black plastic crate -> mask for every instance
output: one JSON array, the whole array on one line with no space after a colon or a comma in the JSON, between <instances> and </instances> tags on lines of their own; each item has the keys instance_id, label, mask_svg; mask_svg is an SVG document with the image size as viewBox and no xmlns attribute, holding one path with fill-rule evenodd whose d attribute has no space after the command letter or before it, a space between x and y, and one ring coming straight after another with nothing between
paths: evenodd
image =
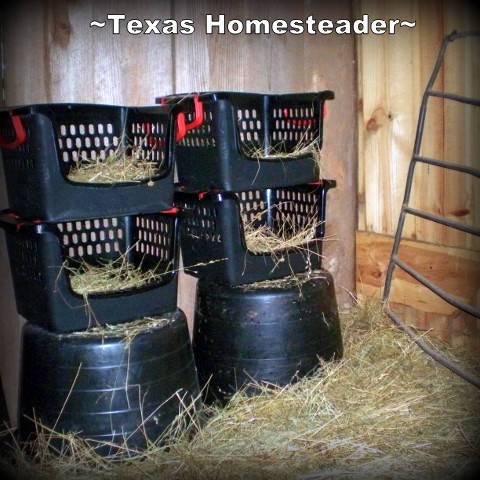
<instances>
[{"instance_id":1,"label":"black plastic crate","mask_svg":"<svg viewBox=\"0 0 480 480\"><path fill-rule=\"evenodd\" d=\"M235 192L303 184L318 181L320 177L318 160L308 148L298 149L307 146L320 150L322 146L325 102L335 97L331 90L312 93L290 94L270 94L223 92L207 92L198 94L174 95L157 98L157 103L178 105L182 110L184 122L179 122L179 126L184 125L185 135L177 146L177 167L179 184L190 191L200 191L212 189Z\"/></svg>"},{"instance_id":2,"label":"black plastic crate","mask_svg":"<svg viewBox=\"0 0 480 480\"><path fill-rule=\"evenodd\" d=\"M321 268L322 240L324 233L326 210L326 196L329 189L336 186L336 182L332 180L324 180L316 184L289 187L276 189L252 190L241 192L213 192L200 194L181 192L175 192L176 203L184 212L181 220L180 237L184 268L189 273L206 280L221 284L234 285L284 277L292 274ZM253 253L248 247L245 236L245 220L255 228L267 228L273 232L279 232L286 228L297 232L311 224L315 229L313 238L301 246L277 251L273 253Z\"/></svg>"},{"instance_id":3,"label":"black plastic crate","mask_svg":"<svg viewBox=\"0 0 480 480\"><path fill-rule=\"evenodd\" d=\"M38 104L26 106L0 109L0 145L2 151L9 205L11 209L24 218L40 219L48 222L153 212L168 208L173 203L173 183L176 125L171 107L152 106L148 107L126 107L106 105L76 104ZM154 174L137 181L90 183L73 181L68 177L71 170L83 159L95 159L101 162L114 151L127 151L133 144L140 159L146 158L154 163Z\"/></svg>"},{"instance_id":4,"label":"black plastic crate","mask_svg":"<svg viewBox=\"0 0 480 480\"><path fill-rule=\"evenodd\" d=\"M99 325L120 323L144 316L162 314L176 309L178 252L177 229L178 216L174 212L104 218L55 223L45 223L26 221L14 215L5 212L1 215L0 225L5 229L7 246L18 313L34 324L55 332L65 332L84 329ZM91 265L100 266L114 261L123 262L138 271L164 273L136 287L116 289L103 293L91 293L85 296L72 288L72 269L80 266L86 262Z\"/></svg>"}]
</instances>

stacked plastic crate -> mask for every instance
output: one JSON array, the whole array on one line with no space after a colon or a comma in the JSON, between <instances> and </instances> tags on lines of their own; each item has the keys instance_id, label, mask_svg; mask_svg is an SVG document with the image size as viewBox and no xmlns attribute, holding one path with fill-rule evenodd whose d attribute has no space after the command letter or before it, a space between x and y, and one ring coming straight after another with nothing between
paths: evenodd
<instances>
[{"instance_id":1,"label":"stacked plastic crate","mask_svg":"<svg viewBox=\"0 0 480 480\"><path fill-rule=\"evenodd\" d=\"M139 447L158 437L176 416L182 396L198 397L198 383L185 316L177 307L178 221L173 201L173 178L176 142L180 136L172 108L164 106L137 107L79 104L39 104L0 110L0 135L9 206L0 217L5 233L18 313L27 320L23 333L19 418L19 435L24 440L42 424L60 431L81 431L81 436L121 447ZM95 285L95 277L84 275L109 268L110 285ZM89 168L94 173L81 177L74 175ZM105 175L106 165L113 160L113 172ZM134 175L121 173L128 168L135 171ZM80 285L77 279L83 275L85 281ZM128 282L136 274L139 281Z\"/></svg>"},{"instance_id":2,"label":"stacked plastic crate","mask_svg":"<svg viewBox=\"0 0 480 480\"><path fill-rule=\"evenodd\" d=\"M318 365L318 357L332 358L341 356L342 350L337 308L331 275L321 268L322 240L324 233L327 191L335 185L335 181L321 178L320 154L326 101L334 98L332 91L313 93L275 95L226 92L176 95L158 98L156 103L178 105L185 115L185 133L177 147L178 185L175 193L176 205L184 211L180 237L185 271L198 277L193 345L201 386L208 384L207 401L224 401L245 384L252 381L285 384L314 370ZM260 231L279 240L276 246L254 247L251 239ZM301 242L291 240L308 232Z\"/></svg>"}]
</instances>

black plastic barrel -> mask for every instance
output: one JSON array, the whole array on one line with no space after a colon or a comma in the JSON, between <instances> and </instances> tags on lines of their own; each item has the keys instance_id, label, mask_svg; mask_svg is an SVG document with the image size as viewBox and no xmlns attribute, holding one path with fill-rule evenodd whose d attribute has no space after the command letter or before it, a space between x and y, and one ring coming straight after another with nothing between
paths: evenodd
<instances>
[{"instance_id":1,"label":"black plastic barrel","mask_svg":"<svg viewBox=\"0 0 480 480\"><path fill-rule=\"evenodd\" d=\"M263 382L280 386L284 386L316 371L320 365L319 358L330 360L342 358L343 348L337 303L331 274L325 270L319 270L309 274L300 275L283 279L236 286L221 285L200 280L197 289L193 346L201 388L208 384L204 401L225 403L237 391L242 388L250 395L259 390L255 385Z\"/></svg>"},{"instance_id":2,"label":"black plastic barrel","mask_svg":"<svg viewBox=\"0 0 480 480\"><path fill-rule=\"evenodd\" d=\"M168 428L178 414L182 404L191 405L194 400L198 409L199 390L197 374L185 314L178 309L173 312L156 318L118 326L110 331L104 328L100 331L80 332L64 334L53 333L32 324L26 324L23 331L23 339L19 410L19 437L21 442L31 439L36 429L43 425L58 432L76 432L83 438L93 440L92 445L98 445L98 452L103 455L117 453L126 448L136 450L145 448L151 442L155 442ZM107 449L106 443L115 446Z\"/></svg>"}]
</instances>

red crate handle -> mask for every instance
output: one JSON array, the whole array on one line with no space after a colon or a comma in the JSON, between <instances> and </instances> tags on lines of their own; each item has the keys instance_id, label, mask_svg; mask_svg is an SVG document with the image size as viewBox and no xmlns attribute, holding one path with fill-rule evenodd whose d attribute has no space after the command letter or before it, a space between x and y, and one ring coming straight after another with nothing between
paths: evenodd
<instances>
[{"instance_id":1,"label":"red crate handle","mask_svg":"<svg viewBox=\"0 0 480 480\"><path fill-rule=\"evenodd\" d=\"M194 120L188 124L186 121L184 112L179 112L177 116L177 127L176 142L181 141L185 136L188 131L193 129L203 124L203 103L199 100L199 96L198 94L193 97L195 116ZM159 97L156 101L162 105L164 105L167 103L165 97Z\"/></svg>"},{"instance_id":2,"label":"red crate handle","mask_svg":"<svg viewBox=\"0 0 480 480\"><path fill-rule=\"evenodd\" d=\"M26 132L21 120L21 116L10 114L11 119L15 133L16 137L13 141L8 141L0 137L0 147L10 149L16 148L21 145L25 142L27 137Z\"/></svg>"},{"instance_id":3,"label":"red crate handle","mask_svg":"<svg viewBox=\"0 0 480 480\"><path fill-rule=\"evenodd\" d=\"M172 214L174 215L180 212L180 210L179 208L174 206L174 207L164 210L160 211L161 214Z\"/></svg>"},{"instance_id":4,"label":"red crate handle","mask_svg":"<svg viewBox=\"0 0 480 480\"><path fill-rule=\"evenodd\" d=\"M203 104L200 100L198 94L193 97L194 109L195 116L193 120L189 123L186 122L184 113L180 112L177 117L177 136L176 138L178 142L185 136L187 132L202 125L204 118L204 113Z\"/></svg>"},{"instance_id":5,"label":"red crate handle","mask_svg":"<svg viewBox=\"0 0 480 480\"><path fill-rule=\"evenodd\" d=\"M182 140L186 134L187 132L185 117L184 113L183 112L179 112L177 116L177 128L176 141L178 142Z\"/></svg>"},{"instance_id":6,"label":"red crate handle","mask_svg":"<svg viewBox=\"0 0 480 480\"><path fill-rule=\"evenodd\" d=\"M198 94L193 97L193 101L195 109L195 117L193 121L187 124L186 123L186 127L187 131L191 130L203 124L203 103L199 100L199 96Z\"/></svg>"},{"instance_id":7,"label":"red crate handle","mask_svg":"<svg viewBox=\"0 0 480 480\"><path fill-rule=\"evenodd\" d=\"M183 112L179 112L177 116L177 126L176 141L178 142L182 140L186 134L187 131L186 126L185 116ZM158 103L161 105L167 105L166 98L164 97L160 97L156 99L156 103Z\"/></svg>"},{"instance_id":8,"label":"red crate handle","mask_svg":"<svg viewBox=\"0 0 480 480\"><path fill-rule=\"evenodd\" d=\"M9 210L2 210L0 213L0 228L4 228L8 225L15 227L16 231L19 231L23 226L32 225L38 225L43 223L42 220L37 219L33 220L24 219L14 212Z\"/></svg>"}]
</instances>

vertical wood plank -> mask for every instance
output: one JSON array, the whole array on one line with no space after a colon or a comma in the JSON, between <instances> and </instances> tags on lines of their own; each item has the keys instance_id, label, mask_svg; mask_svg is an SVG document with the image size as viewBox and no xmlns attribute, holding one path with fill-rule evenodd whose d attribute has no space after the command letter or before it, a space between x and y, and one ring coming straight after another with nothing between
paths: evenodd
<instances>
[{"instance_id":1,"label":"vertical wood plank","mask_svg":"<svg viewBox=\"0 0 480 480\"><path fill-rule=\"evenodd\" d=\"M6 402L10 417L16 426L18 381L20 366L20 344L21 330L24 324L24 319L17 315L15 301L7 252L4 232L0 230L0 277L2 280L0 291L0 375ZM3 163L0 155L0 210L8 206L4 181Z\"/></svg>"},{"instance_id":2,"label":"vertical wood plank","mask_svg":"<svg viewBox=\"0 0 480 480\"><path fill-rule=\"evenodd\" d=\"M312 91L330 89L335 92L335 99L327 104L327 114L324 129L324 144L322 152L322 175L326 178L337 179L337 188L329 192L327 206L326 236L329 240L324 243L325 266L332 274L336 283L337 300L341 309L348 307L352 300L351 294L354 290L353 277L355 258L355 240L357 201L356 191L358 167L356 145L357 141L356 114L357 100L355 92L356 88L356 64L355 39L351 36L330 35L312 36L306 35L304 39L305 45L305 88ZM313 14L316 19L325 18L335 21L339 19L353 19L353 10L351 2L347 0L324 3L310 0L305 2L304 12L305 16Z\"/></svg>"},{"instance_id":3,"label":"vertical wood plank","mask_svg":"<svg viewBox=\"0 0 480 480\"><path fill-rule=\"evenodd\" d=\"M359 40L362 51L362 89L363 121L359 128L363 129L363 142L359 147L361 176L360 193L365 203L365 218L360 221L368 231L392 234L395 230L403 198L405 180L412 149L418 111L419 100L421 96L418 78L420 74L418 57L416 53L418 30L400 29L393 35L362 35ZM368 1L360 2L360 11L368 14L370 18L387 18L416 19L418 15L417 3L413 0L400 3L387 1ZM413 237L414 232L406 231L404 236Z\"/></svg>"},{"instance_id":4,"label":"vertical wood plank","mask_svg":"<svg viewBox=\"0 0 480 480\"><path fill-rule=\"evenodd\" d=\"M177 93L211 90L222 90L264 92L299 92L304 90L304 61L303 36L267 34L263 35L226 33L222 35L205 33L205 17L207 13L212 15L215 20L223 13L227 22L233 19L244 21L249 18L273 20L279 18L288 20L292 18L302 18L303 11L302 4L283 0L276 2L257 2L246 0L235 2L221 2L213 0L204 0L200 1L186 0L175 6L175 13L178 18L193 18L197 28L194 35L175 38L175 89Z\"/></svg>"},{"instance_id":5,"label":"vertical wood plank","mask_svg":"<svg viewBox=\"0 0 480 480\"><path fill-rule=\"evenodd\" d=\"M4 3L0 8L2 9L3 47L4 65L2 74L4 87L4 93L6 105L10 105L33 101L46 101L47 97L44 63L46 46L44 41L43 12L41 2L34 2L18 1L13 6L10 2L8 8ZM29 37L35 40L29 41L25 32L29 32Z\"/></svg>"},{"instance_id":6,"label":"vertical wood plank","mask_svg":"<svg viewBox=\"0 0 480 480\"><path fill-rule=\"evenodd\" d=\"M444 140L444 157L455 163L466 164L466 114L466 110L470 109L461 103L446 100L444 113L445 119ZM468 194L466 190L467 175L457 175L453 172L443 171L444 185L442 203L442 215L457 220L461 222L465 220L466 212ZM464 88L466 60L463 40L460 40L449 46L445 61L445 91L465 94ZM442 244L460 246L466 246L465 233L452 229L445 229L442 238Z\"/></svg>"},{"instance_id":7,"label":"vertical wood plank","mask_svg":"<svg viewBox=\"0 0 480 480\"><path fill-rule=\"evenodd\" d=\"M480 148L480 112L478 108L470 107L456 102L445 101L445 140L444 153L445 157L456 163L471 165L478 161ZM467 39L458 40L449 46L445 58L445 90L462 95L480 98L480 89L478 85L478 79L480 75L480 65L478 59L478 54L480 47L480 39L472 37ZM455 175L450 172L445 172L444 209L445 216L461 222L472 225L476 215L474 210L473 199L478 195L480 182L465 175L461 176ZM461 30L469 30L480 29L480 9L472 3L462 2L455 7L449 2L445 2L445 9L446 19L445 23L446 33L454 29ZM473 237L452 229L446 229L443 238L443 242L448 245L455 245L469 248L473 247Z\"/></svg>"},{"instance_id":8,"label":"vertical wood plank","mask_svg":"<svg viewBox=\"0 0 480 480\"><path fill-rule=\"evenodd\" d=\"M359 170L359 229L394 235L405 188L406 175L411 156L421 98L433 67L444 35L455 29L459 31L479 28L478 8L470 2L455 3L439 0L396 2L385 0L365 0L359 4L361 13L368 13L371 18L408 18L417 20L417 25L413 31L401 28L395 35L378 37L367 34L359 38L360 60L361 101L364 111L360 119ZM479 149L478 111L453 102L430 99L421 153L436 158L470 164L475 160L473 153ZM478 217L474 203L477 182L470 177L432 168L419 168L415 175L410 205L420 209L473 224ZM452 91L462 94L474 93L478 81L471 80L480 76L477 56L467 56L468 52L478 54L478 39L465 41L460 40L449 46L444 69L440 73L436 86L439 90ZM478 245L478 241L465 234L422 219L414 219L406 224L404 237L465 248Z\"/></svg>"},{"instance_id":9,"label":"vertical wood plank","mask_svg":"<svg viewBox=\"0 0 480 480\"><path fill-rule=\"evenodd\" d=\"M419 37L419 49L421 74L419 87L422 95L432 72L440 46L443 40L443 0L432 2L420 2L419 21L421 28L421 33ZM411 201L411 205L416 208L438 214L442 201L444 186L443 172L438 169L424 168L418 164L415 174ZM443 159L444 131L444 107L442 101L433 98L429 100L426 121L422 143L421 154L439 159ZM435 243L443 234L444 227L429 221L414 217L412 223L415 233L414 237L429 242ZM439 73L435 87L440 90L444 90L443 68Z\"/></svg>"},{"instance_id":10,"label":"vertical wood plank","mask_svg":"<svg viewBox=\"0 0 480 480\"><path fill-rule=\"evenodd\" d=\"M171 18L170 2L159 3L153 0L139 2L96 0L48 0L41 2L20 1L9 6L5 23L5 88L7 105L47 102L84 102L132 105L153 104L156 92L172 89L172 35L145 34L133 35L124 30L114 36L110 22L104 28L90 27L90 20L106 21L108 13L124 13L127 19L140 19Z\"/></svg>"}]
</instances>

